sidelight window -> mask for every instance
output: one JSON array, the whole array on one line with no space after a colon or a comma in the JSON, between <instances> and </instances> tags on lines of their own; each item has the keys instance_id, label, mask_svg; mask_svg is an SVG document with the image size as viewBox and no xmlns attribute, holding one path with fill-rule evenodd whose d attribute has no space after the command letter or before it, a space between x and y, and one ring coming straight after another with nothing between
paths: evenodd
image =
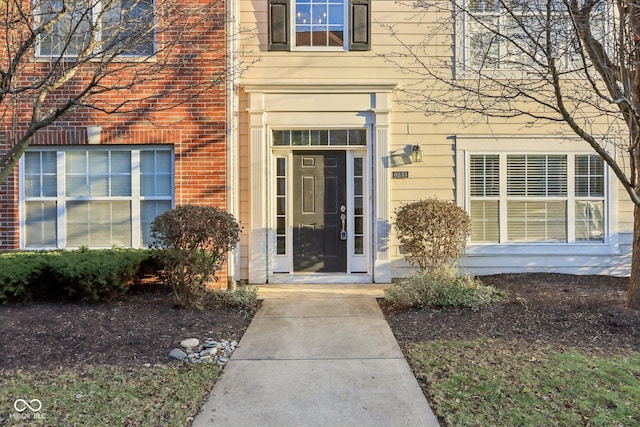
<instances>
[{"instance_id":1,"label":"sidelight window","mask_svg":"<svg viewBox=\"0 0 640 427\"><path fill-rule=\"evenodd\" d=\"M276 159L276 253L279 255L284 255L288 252L286 250L287 242L287 175L286 171L287 165L286 158L280 157Z\"/></svg>"},{"instance_id":2,"label":"sidelight window","mask_svg":"<svg viewBox=\"0 0 640 427\"><path fill-rule=\"evenodd\" d=\"M353 160L353 212L354 223L353 230L353 253L356 255L360 255L364 254L364 226L365 222L364 209L365 204L364 183L364 168L363 164L364 160L362 157L355 157Z\"/></svg>"}]
</instances>

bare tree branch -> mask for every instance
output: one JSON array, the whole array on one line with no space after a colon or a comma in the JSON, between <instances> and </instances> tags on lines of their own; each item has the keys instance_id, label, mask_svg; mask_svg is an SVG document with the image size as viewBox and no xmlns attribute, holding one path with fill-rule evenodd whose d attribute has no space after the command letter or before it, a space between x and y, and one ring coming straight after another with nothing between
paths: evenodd
<instances>
[{"instance_id":1,"label":"bare tree branch","mask_svg":"<svg viewBox=\"0 0 640 427\"><path fill-rule=\"evenodd\" d=\"M218 0L196 4L177 0L152 1L146 0L4 0L0 6L0 131L10 134L10 148L0 156L0 182L4 182L38 132L76 111L91 110L108 114L135 114L150 120L153 113L178 107L224 84L233 70L227 70L225 39L210 37L212 33L222 31L226 24L225 6ZM208 60L207 67L193 66ZM219 64L218 68L210 67L211 63Z\"/></svg>"},{"instance_id":2,"label":"bare tree branch","mask_svg":"<svg viewBox=\"0 0 640 427\"><path fill-rule=\"evenodd\" d=\"M471 0L435 1L419 0L407 6L437 22L421 43L409 44L391 27L387 27L400 47L397 52L382 57L404 72L424 77L419 82L402 88L402 102L418 111L448 119L459 118L462 126L470 126L490 119L517 120L523 126L542 129L549 124L568 130L565 135L576 135L590 146L604 161L623 186L636 207L631 284L629 292L629 305L640 310L640 0L532 0L487 2ZM435 47L436 34L453 34L450 56L429 54Z\"/></svg>"}]
</instances>

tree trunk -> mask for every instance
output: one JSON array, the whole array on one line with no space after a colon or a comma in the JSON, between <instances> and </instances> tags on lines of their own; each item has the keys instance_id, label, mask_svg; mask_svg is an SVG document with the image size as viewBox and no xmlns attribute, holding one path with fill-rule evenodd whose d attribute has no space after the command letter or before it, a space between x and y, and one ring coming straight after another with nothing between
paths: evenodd
<instances>
[{"instance_id":1,"label":"tree trunk","mask_svg":"<svg viewBox=\"0 0 640 427\"><path fill-rule=\"evenodd\" d=\"M630 282L628 290L627 307L637 310L640 310L640 206L636 204L634 207L634 230L633 237L632 256Z\"/></svg>"}]
</instances>

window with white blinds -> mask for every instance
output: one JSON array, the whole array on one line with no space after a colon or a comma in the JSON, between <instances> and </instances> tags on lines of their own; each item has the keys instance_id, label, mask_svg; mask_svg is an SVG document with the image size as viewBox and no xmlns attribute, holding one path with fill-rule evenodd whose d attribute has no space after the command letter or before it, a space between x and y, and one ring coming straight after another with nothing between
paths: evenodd
<instances>
[{"instance_id":1,"label":"window with white blinds","mask_svg":"<svg viewBox=\"0 0 640 427\"><path fill-rule=\"evenodd\" d=\"M148 146L140 149L106 148L85 149L67 148L28 151L22 159L23 179L23 244L24 248L107 247L116 246L134 247L147 246L149 242L149 227L155 216L171 208L173 200L173 162L171 149Z\"/></svg>"},{"instance_id":2,"label":"window with white blinds","mask_svg":"<svg viewBox=\"0 0 640 427\"><path fill-rule=\"evenodd\" d=\"M499 239L499 198L500 194L499 189L500 184L499 179L499 155L491 154L493 155L472 155L470 159L470 193L471 197L470 206L470 210L472 235L471 237L473 242L497 242Z\"/></svg>"},{"instance_id":3,"label":"window with white blinds","mask_svg":"<svg viewBox=\"0 0 640 427\"><path fill-rule=\"evenodd\" d=\"M605 231L605 175L604 164L600 156L589 154L472 154L469 158L469 207L471 219L471 242L476 243L522 243L526 242L551 243L604 242Z\"/></svg>"}]
</instances>

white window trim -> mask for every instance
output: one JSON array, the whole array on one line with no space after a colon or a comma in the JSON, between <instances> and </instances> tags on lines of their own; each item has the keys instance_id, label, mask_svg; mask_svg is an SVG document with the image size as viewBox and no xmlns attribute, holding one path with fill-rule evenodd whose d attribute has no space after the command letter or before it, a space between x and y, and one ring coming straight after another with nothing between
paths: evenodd
<instances>
[{"instance_id":1,"label":"white window trim","mask_svg":"<svg viewBox=\"0 0 640 427\"><path fill-rule=\"evenodd\" d=\"M468 212L470 208L469 167L470 154L552 154L585 155L594 153L587 143L578 139L554 138L543 136L533 136L526 138L515 136L489 137L485 135L473 136L456 136L456 196L457 204ZM584 242L550 243L537 242L525 243L477 243L469 242L465 250L465 255L616 255L621 253L619 246L618 215L617 208L618 193L617 180L610 173L605 163L605 235L604 242ZM574 185L572 181L568 186L568 191L573 191Z\"/></svg>"},{"instance_id":2,"label":"white window trim","mask_svg":"<svg viewBox=\"0 0 640 427\"><path fill-rule=\"evenodd\" d=\"M153 40L152 53L139 55L135 54L121 53L113 62L120 61L124 62L131 61L138 61L155 58L157 51L157 36L156 32L157 18L156 0L152 0L153 16ZM70 59L78 58L78 54L66 54L42 53L40 39L45 34L41 34L37 39L35 45L35 51L34 56L37 61L49 61L53 58ZM97 1L91 11L92 21L96 28L95 34L98 42L102 40L102 24L98 19L101 13L102 7L102 1ZM39 2L35 1L34 9L37 13L35 22L39 26L42 13L39 12L40 7ZM95 58L94 61L99 61L99 58ZM93 52L94 55L100 52Z\"/></svg>"},{"instance_id":3,"label":"white window trim","mask_svg":"<svg viewBox=\"0 0 640 427\"><path fill-rule=\"evenodd\" d=\"M348 0L343 0L343 46L298 46L296 42L297 38L296 39L297 30L296 26L297 4L296 0L291 0L291 5L292 13L290 13L290 47L291 51L333 52L340 51L349 51L349 39L350 35L349 22L349 4Z\"/></svg>"},{"instance_id":4,"label":"white window trim","mask_svg":"<svg viewBox=\"0 0 640 427\"><path fill-rule=\"evenodd\" d=\"M391 216L390 174L384 156L389 152L392 93L396 85L383 83L360 84L274 84L245 84L243 88L248 95L249 157L250 214L249 222L251 226L248 238L248 277L250 283L263 283L271 277L266 230L270 226L267 222L270 210L265 199L269 194L269 182L271 150L270 137L271 128L314 127L321 126L329 128L336 127L366 126L371 129L368 154L369 170L369 188L375 188L369 200L371 228L370 267L373 274L334 276L334 283L390 283L392 274L392 257L388 243L390 230L388 226ZM326 97L322 105L301 101L301 96L305 98L316 94ZM292 105L298 106L299 113L291 113ZM316 276L325 281L328 276Z\"/></svg>"},{"instance_id":5,"label":"white window trim","mask_svg":"<svg viewBox=\"0 0 640 427\"><path fill-rule=\"evenodd\" d=\"M293 213L291 200L287 200L286 209L286 249L284 254L277 254L277 226L275 201L276 189L276 162L278 158L286 158L286 193L290 198L293 193L293 166L292 157L294 151L344 151L346 155L346 182L348 206L347 215L347 224L354 224L354 169L353 164L355 158L361 158L363 162L363 169L365 173L363 181L363 189L364 199L363 212L364 227L363 231L364 245L362 254L355 254L354 247L354 235L350 231L347 249L347 274L371 274L370 256L371 242L370 218L371 214L371 198L365 196L371 192L368 172L368 161L369 143L365 146L272 146L272 159L270 163L271 173L271 178L269 182L269 192L272 196L267 204L269 214L267 231L269 244L270 268L270 274L287 274L300 276L302 273L294 273L293 264ZM370 141L370 135L366 139Z\"/></svg>"},{"instance_id":6,"label":"white window trim","mask_svg":"<svg viewBox=\"0 0 640 427\"><path fill-rule=\"evenodd\" d=\"M67 147L57 146L53 147L35 146L28 149L28 151L53 151L57 153L57 194L55 198L46 198L50 200L56 199L57 219L57 247L45 246L34 246L26 247L26 212L25 205L30 200L44 200L45 198L26 198L25 193L25 174L24 155L19 162L19 224L20 234L19 244L21 249L32 250L70 249L77 248L67 246L66 213L66 201L92 201L113 200L111 201L125 200L131 202L131 248L143 248L141 229L142 221L140 207L140 202L146 200L171 201L171 208L175 208L175 154L172 148L166 145L89 146L85 146ZM137 188L130 196L96 197L66 197L65 192L66 183L65 162L65 153L73 150L78 151L129 151L131 155L131 182L132 190ZM140 191L140 151L169 151L171 155L171 191L169 196L141 196Z\"/></svg>"},{"instance_id":7,"label":"white window trim","mask_svg":"<svg viewBox=\"0 0 640 427\"><path fill-rule=\"evenodd\" d=\"M454 33L455 39L454 58L455 77L461 79L477 77L479 70L475 69L471 64L469 19L468 5L470 0L463 0L463 9L454 4ZM518 67L505 67L497 66L492 68L486 67L482 69L481 74L490 75L494 72L504 78L522 78L526 79L528 74L525 70ZM502 21L506 13L502 11L496 12L476 12L489 16L496 16L499 21L499 26L502 25ZM605 21L603 30L604 34L611 34L611 17ZM605 48L610 49L613 42L609 39L605 41ZM506 49L501 43L499 57L503 57ZM606 14L610 17L612 12L608 4ZM573 61L569 58L565 58L566 62Z\"/></svg>"}]
</instances>

